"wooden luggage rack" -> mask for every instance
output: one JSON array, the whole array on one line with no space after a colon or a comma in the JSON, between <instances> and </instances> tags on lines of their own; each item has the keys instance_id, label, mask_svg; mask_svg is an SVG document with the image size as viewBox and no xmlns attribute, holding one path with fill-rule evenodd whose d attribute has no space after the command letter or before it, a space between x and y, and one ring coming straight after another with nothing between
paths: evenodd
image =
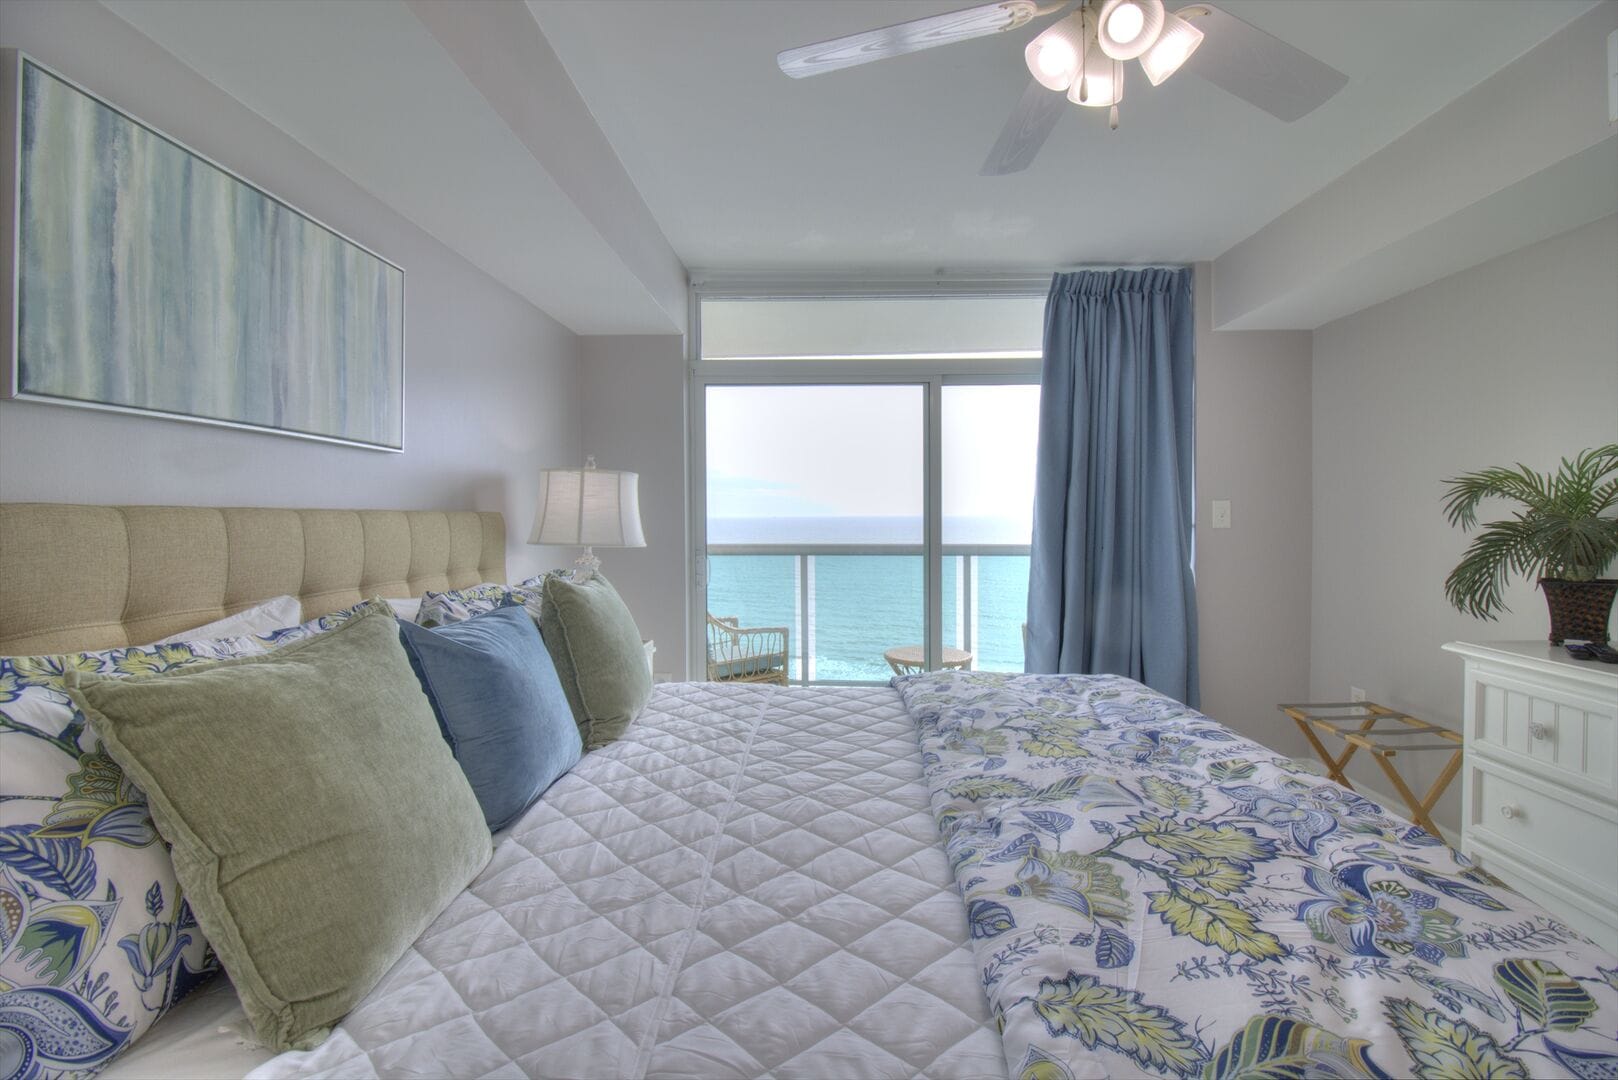
<instances>
[{"instance_id":1,"label":"wooden luggage rack","mask_svg":"<svg viewBox=\"0 0 1618 1080\"><path fill-rule=\"evenodd\" d=\"M1281 704L1278 709L1294 720L1328 770L1329 778L1354 791L1343 770L1361 748L1371 754L1405 802L1413 821L1441 841L1444 837L1429 814L1462 766L1463 740L1461 734L1372 702ZM1399 753L1447 750L1452 755L1424 797L1418 798L1400 774L1393 760ZM1319 735L1323 734L1340 739L1348 745L1340 754L1333 755ZM1424 736L1426 741L1409 741Z\"/></svg>"}]
</instances>

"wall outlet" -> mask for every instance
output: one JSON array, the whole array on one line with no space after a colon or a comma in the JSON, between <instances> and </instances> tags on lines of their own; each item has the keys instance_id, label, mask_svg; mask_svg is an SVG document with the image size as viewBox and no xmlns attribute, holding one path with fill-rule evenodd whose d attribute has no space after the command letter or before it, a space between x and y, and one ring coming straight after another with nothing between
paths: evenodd
<instances>
[{"instance_id":1,"label":"wall outlet","mask_svg":"<svg viewBox=\"0 0 1618 1080\"><path fill-rule=\"evenodd\" d=\"M1364 702L1366 699L1366 693L1362 688L1350 686L1350 702Z\"/></svg>"},{"instance_id":2,"label":"wall outlet","mask_svg":"<svg viewBox=\"0 0 1618 1080\"><path fill-rule=\"evenodd\" d=\"M1211 502L1211 528L1216 529L1229 529L1231 525L1231 504L1229 500L1216 499Z\"/></svg>"}]
</instances>

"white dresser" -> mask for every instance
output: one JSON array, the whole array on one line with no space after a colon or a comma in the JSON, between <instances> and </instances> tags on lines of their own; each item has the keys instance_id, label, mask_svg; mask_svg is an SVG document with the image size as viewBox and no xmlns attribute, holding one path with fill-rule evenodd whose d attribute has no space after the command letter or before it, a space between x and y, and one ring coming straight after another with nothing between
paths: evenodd
<instances>
[{"instance_id":1,"label":"white dresser","mask_svg":"<svg viewBox=\"0 0 1618 1080\"><path fill-rule=\"evenodd\" d=\"M1618 665L1573 660L1562 647L1539 642L1453 643L1443 648L1464 658L1464 739L1462 851L1517 890L1539 902L1610 951L1618 952Z\"/></svg>"}]
</instances>

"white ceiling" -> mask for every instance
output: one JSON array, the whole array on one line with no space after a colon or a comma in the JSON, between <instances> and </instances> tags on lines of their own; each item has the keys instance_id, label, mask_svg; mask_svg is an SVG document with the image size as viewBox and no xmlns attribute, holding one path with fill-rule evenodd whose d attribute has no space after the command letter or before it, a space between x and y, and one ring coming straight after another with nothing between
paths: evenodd
<instances>
[{"instance_id":1,"label":"white ceiling","mask_svg":"<svg viewBox=\"0 0 1618 1080\"><path fill-rule=\"evenodd\" d=\"M578 333L668 333L679 329L568 191L535 156L405 3L310 0L198 3L193 0L102 0L110 10L433 236Z\"/></svg>"},{"instance_id":2,"label":"white ceiling","mask_svg":"<svg viewBox=\"0 0 1618 1080\"><path fill-rule=\"evenodd\" d=\"M823 0L800 3L712 0L528 0L530 8L672 245L687 266L707 269L832 268L907 270L1044 267L1089 262L1189 261L1217 256L1589 9L1594 0L1220 0L1221 7L1346 72L1349 86L1314 113L1289 126L1186 73L1155 89L1131 69L1119 131L1110 133L1100 112L1073 107L1027 173L983 178L977 170L1028 79L1020 51L1038 26L798 81L781 75L773 57L784 48L965 6L964 0Z\"/></svg>"},{"instance_id":3,"label":"white ceiling","mask_svg":"<svg viewBox=\"0 0 1618 1080\"><path fill-rule=\"evenodd\" d=\"M1020 50L1041 25L799 81L783 76L773 60L780 49L965 6L971 0L544 0L440 6L450 0L253 0L202 4L183 0L102 0L112 11L464 257L580 334L681 332L685 268L908 273L1215 259L1587 12L1598 0L1219 0L1220 6L1346 72L1350 84L1313 114L1289 126L1184 72L1157 89L1132 71L1116 133L1098 112L1073 106L1027 173L986 179L977 170L1028 79ZM1320 312L1287 314L1288 325L1319 325ZM1361 207L1348 197L1348 214L1386 214L1386 203Z\"/></svg>"}]
</instances>

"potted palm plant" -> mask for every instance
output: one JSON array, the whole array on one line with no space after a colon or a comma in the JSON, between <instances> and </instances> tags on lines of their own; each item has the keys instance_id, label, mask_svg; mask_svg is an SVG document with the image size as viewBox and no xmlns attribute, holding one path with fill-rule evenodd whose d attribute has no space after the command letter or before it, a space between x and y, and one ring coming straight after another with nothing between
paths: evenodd
<instances>
[{"instance_id":1,"label":"potted palm plant","mask_svg":"<svg viewBox=\"0 0 1618 1080\"><path fill-rule=\"evenodd\" d=\"M1523 466L1491 468L1447 480L1446 514L1450 524L1469 532L1478 527L1477 509L1482 500L1495 497L1511 500L1521 507L1513 516L1483 525L1444 584L1447 598L1458 610L1491 621L1504 609L1503 591L1511 574L1538 575L1538 585L1545 593L1551 616L1550 640L1554 645L1570 639L1607 643L1609 619L1618 581L1600 576L1618 553L1618 443L1583 451L1550 474L1540 474Z\"/></svg>"}]
</instances>

